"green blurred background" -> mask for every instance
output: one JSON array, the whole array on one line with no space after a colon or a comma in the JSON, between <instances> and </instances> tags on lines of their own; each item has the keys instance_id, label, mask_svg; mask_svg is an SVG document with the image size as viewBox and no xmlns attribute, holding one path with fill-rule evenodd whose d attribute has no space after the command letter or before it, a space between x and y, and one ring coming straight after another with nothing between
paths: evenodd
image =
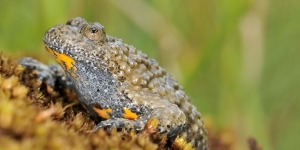
<instances>
[{"instance_id":1,"label":"green blurred background","mask_svg":"<svg viewBox=\"0 0 300 150\"><path fill-rule=\"evenodd\" d=\"M266 150L298 149L300 145L300 85L300 70L296 67L300 65L300 8L300 1L292 0L281 1L277 0L214 0L166 1L156 0L143 1L133 0L111 1L97 0L20 0L16 1L0 0L0 50L17 57L26 56L32 56L46 63L55 63L43 48L42 36L47 29L56 24L64 23L70 18L77 16L84 17L87 21L99 22L105 26L108 34L121 38L125 42L134 46L155 59L173 75L179 81L205 118L205 122L215 130L229 129L233 130L236 146L232 149L246 149L246 139L251 136L257 139L258 143Z\"/></svg>"}]
</instances>

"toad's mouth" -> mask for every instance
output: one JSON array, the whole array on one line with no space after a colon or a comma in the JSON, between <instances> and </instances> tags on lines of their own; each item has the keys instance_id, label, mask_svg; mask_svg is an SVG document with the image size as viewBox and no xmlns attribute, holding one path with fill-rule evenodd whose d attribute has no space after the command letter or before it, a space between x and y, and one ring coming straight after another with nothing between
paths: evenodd
<instances>
[{"instance_id":1,"label":"toad's mouth","mask_svg":"<svg viewBox=\"0 0 300 150\"><path fill-rule=\"evenodd\" d=\"M76 66L75 65L75 60L67 55L62 53L60 53L55 49L50 48L49 46L45 45L46 50L51 53L63 68L66 71L73 77L76 78L76 74L75 74L77 70Z\"/></svg>"}]
</instances>

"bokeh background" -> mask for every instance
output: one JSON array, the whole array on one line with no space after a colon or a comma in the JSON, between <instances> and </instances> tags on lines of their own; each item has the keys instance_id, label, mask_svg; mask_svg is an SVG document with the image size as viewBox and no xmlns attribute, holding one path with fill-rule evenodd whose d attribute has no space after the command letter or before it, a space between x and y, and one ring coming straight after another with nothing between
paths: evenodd
<instances>
[{"instance_id":1,"label":"bokeh background","mask_svg":"<svg viewBox=\"0 0 300 150\"><path fill-rule=\"evenodd\" d=\"M230 131L229 135L222 135L225 141L234 141L233 149L247 149L247 137L254 137L265 150L299 149L300 145L300 78L300 18L300 1L294 0L207 0L174 1L160 0L124 0L120 1L114 0L107 1L103 0L20 0L16 1L0 0L0 51L18 58L22 56L32 56L46 63L56 63L43 48L42 37L45 31L52 26L64 23L70 18L77 16L84 17L87 21L99 22L106 27L106 32L113 36L122 38L124 42L132 45L155 59L183 85L189 95L204 117L205 123L213 132L224 131Z\"/></svg>"}]
</instances>

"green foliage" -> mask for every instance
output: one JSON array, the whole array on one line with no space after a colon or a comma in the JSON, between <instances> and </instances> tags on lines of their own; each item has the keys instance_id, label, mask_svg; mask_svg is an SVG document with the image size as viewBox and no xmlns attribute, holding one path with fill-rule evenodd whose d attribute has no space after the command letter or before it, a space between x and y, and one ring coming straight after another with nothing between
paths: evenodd
<instances>
[{"instance_id":1,"label":"green foliage","mask_svg":"<svg viewBox=\"0 0 300 150\"><path fill-rule=\"evenodd\" d=\"M121 38L127 43L133 45L155 59L179 80L204 116L208 116L215 121L215 125L220 128L229 127L233 128L236 134L238 146L245 147L247 137L254 136L258 142L265 150L272 149L296 149L300 146L297 138L300 133L299 127L300 103L299 99L300 95L300 69L297 68L300 63L300 41L299 1L289 0L282 2L278 0L268 1L264 0L218 1L197 0L185 1L161 1L157 0L145 1L134 1L129 0L117 1L91 0L87 1L79 0L45 0L31 0L7 1L1 0L0 5L0 51L10 51L10 53L27 53L46 56L47 52L43 49L42 36L49 27L59 23L65 23L69 18L80 16L89 21L97 21L104 25L108 34Z\"/></svg>"}]
</instances>

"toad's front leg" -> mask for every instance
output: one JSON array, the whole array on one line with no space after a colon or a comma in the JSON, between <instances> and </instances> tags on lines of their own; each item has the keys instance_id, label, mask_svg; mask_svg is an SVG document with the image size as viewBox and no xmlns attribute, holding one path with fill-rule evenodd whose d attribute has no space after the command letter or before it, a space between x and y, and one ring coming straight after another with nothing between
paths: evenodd
<instances>
[{"instance_id":1,"label":"toad's front leg","mask_svg":"<svg viewBox=\"0 0 300 150\"><path fill-rule=\"evenodd\" d=\"M45 83L48 92L51 92L56 85L60 86L63 88L68 88L72 89L72 84L67 77L65 73L65 72L60 65L47 65L40 62L32 58L28 57L24 57L20 59L19 62L22 66L27 68L27 69L32 71L36 74L37 78L41 83Z\"/></svg>"},{"instance_id":2,"label":"toad's front leg","mask_svg":"<svg viewBox=\"0 0 300 150\"><path fill-rule=\"evenodd\" d=\"M159 122L157 127L157 131L161 133L167 133L168 136L172 138L182 132L186 125L186 117L182 111L181 111L177 105L173 104L166 100L162 99L158 100L154 97L151 99L147 99L145 105L138 104L134 107L123 107L122 114L118 115L111 110L109 113L112 117L109 118L100 122L94 129L105 128L111 129L115 127L119 129L123 128L128 130L133 129L138 132L144 129L145 125L150 118L156 118ZM108 110L107 108L103 110ZM133 104L129 105L133 106ZM103 114L98 114L101 115Z\"/></svg>"}]
</instances>

